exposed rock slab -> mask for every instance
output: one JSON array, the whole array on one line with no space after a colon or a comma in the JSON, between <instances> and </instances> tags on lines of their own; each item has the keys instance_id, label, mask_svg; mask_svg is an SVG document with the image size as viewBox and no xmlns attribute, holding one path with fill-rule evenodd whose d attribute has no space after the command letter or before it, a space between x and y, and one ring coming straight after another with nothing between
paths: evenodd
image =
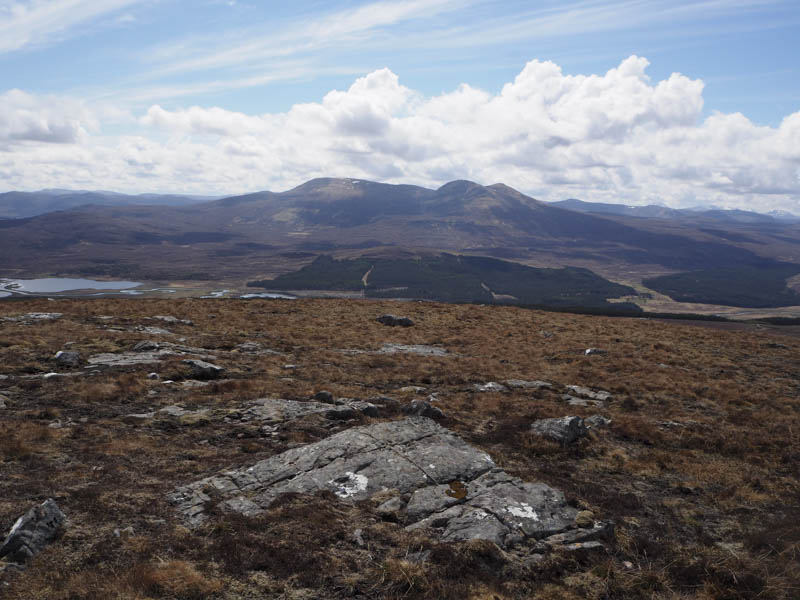
<instances>
[{"instance_id":1,"label":"exposed rock slab","mask_svg":"<svg viewBox=\"0 0 800 600\"><path fill-rule=\"evenodd\" d=\"M109 353L102 353L88 357L88 364L111 367L124 366L131 366L158 363L170 356L189 355L199 356L212 360L216 358L209 354L207 349L191 347L167 342L161 342L150 340L145 340L136 344L131 352Z\"/></svg>"},{"instance_id":2,"label":"exposed rock slab","mask_svg":"<svg viewBox=\"0 0 800 600\"><path fill-rule=\"evenodd\" d=\"M60 319L63 315L62 313L36 312L32 312L21 315L1 318L0 321L15 322L26 324L30 324L36 322L54 321Z\"/></svg>"},{"instance_id":3,"label":"exposed rock slab","mask_svg":"<svg viewBox=\"0 0 800 600\"><path fill-rule=\"evenodd\" d=\"M53 499L47 499L41 504L33 507L16 521L5 540L0 548L0 558L6 557L13 562L21 563L36 555L55 539L60 529L64 525L66 518Z\"/></svg>"},{"instance_id":4,"label":"exposed rock slab","mask_svg":"<svg viewBox=\"0 0 800 600\"><path fill-rule=\"evenodd\" d=\"M215 503L225 510L254 515L266 510L277 497L287 492L310 493L327 489L343 500L358 501L392 490L393 497L381 504L393 514L405 512L409 529L428 528L447 540L487 539L507 548L527 538L540 539L572 529L578 510L566 504L564 494L542 483L527 483L506 473L497 467L489 456L426 417L410 417L401 421L387 422L347 430L308 446L292 449L246 468L223 472L177 489L168 497L190 526L207 520L206 507Z\"/></svg>"},{"instance_id":5,"label":"exposed rock slab","mask_svg":"<svg viewBox=\"0 0 800 600\"><path fill-rule=\"evenodd\" d=\"M325 402L307 401L299 401L270 398L265 398L254 401L245 409L232 414L226 418L230 421L262 421L268 423L277 423L289 421L311 414L323 414L326 418L335 419L345 419L355 417L358 411L371 416L376 416L378 409L375 405L368 402L352 400L333 405Z\"/></svg>"}]
</instances>

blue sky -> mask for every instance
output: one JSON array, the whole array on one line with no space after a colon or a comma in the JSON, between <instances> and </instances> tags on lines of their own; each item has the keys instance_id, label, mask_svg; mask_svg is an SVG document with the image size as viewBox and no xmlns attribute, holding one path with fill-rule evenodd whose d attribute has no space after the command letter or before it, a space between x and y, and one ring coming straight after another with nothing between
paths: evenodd
<instances>
[{"instance_id":1,"label":"blue sky","mask_svg":"<svg viewBox=\"0 0 800 600\"><path fill-rule=\"evenodd\" d=\"M795 0L608 1L542 2L455 0L259 2L211 0L0 0L0 190L50 187L109 188L125 192L241 193L258 189L284 189L318 175L352 176L433 186L461 176L489 184L499 180L546 200L570 197L637 204L654 202L676 206L700 204L800 212L800 97L800 4Z\"/></svg>"}]
</instances>

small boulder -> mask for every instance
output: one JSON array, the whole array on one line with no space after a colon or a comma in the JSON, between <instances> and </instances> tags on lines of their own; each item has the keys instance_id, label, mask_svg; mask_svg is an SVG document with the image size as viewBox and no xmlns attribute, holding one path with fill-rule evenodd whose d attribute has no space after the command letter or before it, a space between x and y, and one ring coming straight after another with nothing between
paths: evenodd
<instances>
[{"instance_id":1,"label":"small boulder","mask_svg":"<svg viewBox=\"0 0 800 600\"><path fill-rule=\"evenodd\" d=\"M335 404L335 399L332 393L326 390L316 392L313 398L314 401L329 404Z\"/></svg>"},{"instance_id":2,"label":"small boulder","mask_svg":"<svg viewBox=\"0 0 800 600\"><path fill-rule=\"evenodd\" d=\"M191 372L194 377L200 379L214 379L219 377L225 370L224 368L198 359L185 359L182 362L190 367Z\"/></svg>"},{"instance_id":3,"label":"small boulder","mask_svg":"<svg viewBox=\"0 0 800 600\"><path fill-rule=\"evenodd\" d=\"M41 504L33 507L16 521L5 540L0 548L0 558L6 557L13 562L21 563L41 552L45 547L56 538L61 528L65 524L66 518L53 499L47 499Z\"/></svg>"},{"instance_id":4,"label":"small boulder","mask_svg":"<svg viewBox=\"0 0 800 600\"><path fill-rule=\"evenodd\" d=\"M444 417L444 414L442 410L433 406L427 401L414 399L402 408L402 412L407 415L411 415L431 418L434 419L439 419Z\"/></svg>"},{"instance_id":5,"label":"small boulder","mask_svg":"<svg viewBox=\"0 0 800 600\"><path fill-rule=\"evenodd\" d=\"M388 326L394 326L409 327L414 325L414 323L410 318L406 317L402 317L390 314L386 314L379 316L376 320L381 323Z\"/></svg>"},{"instance_id":6,"label":"small boulder","mask_svg":"<svg viewBox=\"0 0 800 600\"><path fill-rule=\"evenodd\" d=\"M582 418L575 416L566 416L559 418L554 418L538 420L532 424L531 431L538 435L549 438L564 445L569 444L588 433L588 430Z\"/></svg>"},{"instance_id":7,"label":"small boulder","mask_svg":"<svg viewBox=\"0 0 800 600\"><path fill-rule=\"evenodd\" d=\"M80 355L78 352L70 351L59 351L54 355L54 360L59 364L65 366L71 367L75 367L79 366L80 362Z\"/></svg>"}]
</instances>

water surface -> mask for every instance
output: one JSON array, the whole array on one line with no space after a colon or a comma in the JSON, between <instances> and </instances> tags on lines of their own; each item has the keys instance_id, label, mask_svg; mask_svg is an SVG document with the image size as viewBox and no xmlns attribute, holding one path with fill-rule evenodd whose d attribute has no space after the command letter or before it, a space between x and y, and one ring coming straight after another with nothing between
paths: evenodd
<instances>
[{"instance_id":1,"label":"water surface","mask_svg":"<svg viewBox=\"0 0 800 600\"><path fill-rule=\"evenodd\" d=\"M100 281L88 279L72 278L41 278L37 279L13 279L0 281L0 290L4 289L30 293L52 293L86 289L107 290L123 290L140 286L141 282L123 281Z\"/></svg>"}]
</instances>

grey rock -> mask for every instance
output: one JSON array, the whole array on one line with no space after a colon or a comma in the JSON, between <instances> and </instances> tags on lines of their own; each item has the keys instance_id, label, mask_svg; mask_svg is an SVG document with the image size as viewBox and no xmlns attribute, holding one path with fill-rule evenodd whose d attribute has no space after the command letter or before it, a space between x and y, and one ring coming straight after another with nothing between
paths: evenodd
<instances>
[{"instance_id":1,"label":"grey rock","mask_svg":"<svg viewBox=\"0 0 800 600\"><path fill-rule=\"evenodd\" d=\"M604 544L598 541L589 541L585 542L581 542L563 545L558 549L575 554L591 554L597 552L606 552L607 550Z\"/></svg>"},{"instance_id":2,"label":"grey rock","mask_svg":"<svg viewBox=\"0 0 800 600\"><path fill-rule=\"evenodd\" d=\"M155 372L152 372L147 375L147 377L148 379L153 380L157 380L160 378L159 374Z\"/></svg>"},{"instance_id":3,"label":"grey rock","mask_svg":"<svg viewBox=\"0 0 800 600\"><path fill-rule=\"evenodd\" d=\"M442 348L426 345L407 345L401 344L387 343L382 345L382 346L378 352L383 354L406 353L433 356L446 356L449 352Z\"/></svg>"},{"instance_id":4,"label":"grey rock","mask_svg":"<svg viewBox=\"0 0 800 600\"><path fill-rule=\"evenodd\" d=\"M488 539L503 547L509 547L527 538L540 539L570 530L578 511L567 504L562 493L542 483L527 483L498 469L491 458L427 418L410 417L400 421L379 423L347 430L310 445L292 449L245 468L223 472L176 489L169 498L185 521L194 527L208 519L206 508L213 497L223 509L244 512L238 505L253 514L266 510L275 499L287 492L312 493L322 489L331 491L344 501L360 501L393 489L393 496L379 505L379 512L396 516L405 510L409 529L426 529L438 534L445 540ZM402 497L411 497L405 507Z\"/></svg>"},{"instance_id":5,"label":"grey rock","mask_svg":"<svg viewBox=\"0 0 800 600\"><path fill-rule=\"evenodd\" d=\"M21 563L41 552L48 544L54 540L65 523L66 518L53 499L47 499L41 504L33 507L16 521L5 540L0 548L0 558L7 557L10 561Z\"/></svg>"},{"instance_id":6,"label":"grey rock","mask_svg":"<svg viewBox=\"0 0 800 600\"><path fill-rule=\"evenodd\" d=\"M386 314L379 316L376 320L381 323L388 326L396 326L409 327L414 325L414 323L410 318L397 316L390 314Z\"/></svg>"},{"instance_id":7,"label":"grey rock","mask_svg":"<svg viewBox=\"0 0 800 600\"><path fill-rule=\"evenodd\" d=\"M404 414L431 418L436 419L442 418L444 414L442 410L431 405L430 402L422 400L414 399L401 409Z\"/></svg>"},{"instance_id":8,"label":"grey rock","mask_svg":"<svg viewBox=\"0 0 800 600\"><path fill-rule=\"evenodd\" d=\"M517 389L532 389L551 388L553 384L543 381L534 380L532 381L516 379L511 379L504 382L507 387Z\"/></svg>"},{"instance_id":9,"label":"grey rock","mask_svg":"<svg viewBox=\"0 0 800 600\"><path fill-rule=\"evenodd\" d=\"M597 521L587 528L580 528L574 529L547 537L542 542L551 547L564 546L570 544L601 540L612 541L614 536L614 524L610 521Z\"/></svg>"},{"instance_id":10,"label":"grey rock","mask_svg":"<svg viewBox=\"0 0 800 600\"><path fill-rule=\"evenodd\" d=\"M485 393L487 392L492 393L492 392L496 393L509 392L508 388L503 385L496 382L488 382L484 384L476 384L472 387L475 391Z\"/></svg>"},{"instance_id":11,"label":"grey rock","mask_svg":"<svg viewBox=\"0 0 800 600\"><path fill-rule=\"evenodd\" d=\"M570 444L588 433L585 423L581 417L573 416L566 416L559 418L554 418L538 420L532 424L531 431L536 434L546 437L563 444Z\"/></svg>"},{"instance_id":12,"label":"grey rock","mask_svg":"<svg viewBox=\"0 0 800 600\"><path fill-rule=\"evenodd\" d=\"M575 385L569 385L565 387L574 395L583 398L601 401L608 401L612 400L613 396L610 392L602 390L593 390L586 387Z\"/></svg>"},{"instance_id":13,"label":"grey rock","mask_svg":"<svg viewBox=\"0 0 800 600\"><path fill-rule=\"evenodd\" d=\"M593 415L585 420L585 423L588 429L606 427L612 423L612 420L601 415Z\"/></svg>"},{"instance_id":14,"label":"grey rock","mask_svg":"<svg viewBox=\"0 0 800 600\"><path fill-rule=\"evenodd\" d=\"M80 355L78 352L70 351L59 351L55 354L54 358L57 363L65 366L76 367L80 365Z\"/></svg>"},{"instance_id":15,"label":"grey rock","mask_svg":"<svg viewBox=\"0 0 800 600\"><path fill-rule=\"evenodd\" d=\"M214 364L197 359L185 359L181 362L189 366L190 369L193 376L199 379L215 379L220 377L225 370L224 368Z\"/></svg>"},{"instance_id":16,"label":"grey rock","mask_svg":"<svg viewBox=\"0 0 800 600\"><path fill-rule=\"evenodd\" d=\"M379 417L379 409L376 405L364 400L350 400L347 404L351 407L358 411L366 416L373 417Z\"/></svg>"}]
</instances>

